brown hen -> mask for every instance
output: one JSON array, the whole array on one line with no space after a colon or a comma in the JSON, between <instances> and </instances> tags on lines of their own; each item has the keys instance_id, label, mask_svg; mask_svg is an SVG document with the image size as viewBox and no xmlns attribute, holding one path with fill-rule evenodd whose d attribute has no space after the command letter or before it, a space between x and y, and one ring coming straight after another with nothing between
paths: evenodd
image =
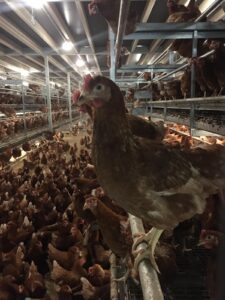
<instances>
[{"instance_id":1,"label":"brown hen","mask_svg":"<svg viewBox=\"0 0 225 300\"><path fill-rule=\"evenodd\" d=\"M205 199L220 188L225 187L225 148L219 145L209 146L205 148L199 148L183 151L179 149L169 148L163 144L153 141L136 137L132 133L128 125L123 97L118 87L110 80L104 77L98 76L89 81L79 100L80 104L91 103L95 107L92 156L94 162L99 183L111 198L116 200L119 205L132 214L145 220L157 229L152 230L149 237L154 240L158 239L162 230L173 228L181 222L190 218L196 214L203 212L205 205Z\"/></svg>"}]
</instances>

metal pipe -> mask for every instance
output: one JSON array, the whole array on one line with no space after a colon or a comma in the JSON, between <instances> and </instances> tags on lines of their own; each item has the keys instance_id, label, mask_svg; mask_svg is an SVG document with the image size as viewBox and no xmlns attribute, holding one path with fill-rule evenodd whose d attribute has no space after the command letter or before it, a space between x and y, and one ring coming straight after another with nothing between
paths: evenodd
<instances>
[{"instance_id":1,"label":"metal pipe","mask_svg":"<svg viewBox=\"0 0 225 300\"><path fill-rule=\"evenodd\" d=\"M172 71L160 77L155 78L154 77L153 82L161 80L170 76L171 75L172 75L184 69L188 66L189 66L189 63L187 63L183 65L175 70Z\"/></svg>"},{"instance_id":2,"label":"metal pipe","mask_svg":"<svg viewBox=\"0 0 225 300\"><path fill-rule=\"evenodd\" d=\"M109 31L110 45L110 76L111 80L115 81L116 74L115 61L115 52L114 41L115 35L111 28L112 27L109 27Z\"/></svg>"},{"instance_id":3,"label":"metal pipe","mask_svg":"<svg viewBox=\"0 0 225 300\"><path fill-rule=\"evenodd\" d=\"M118 294L117 281L115 279L117 278L116 273L117 271L116 256L112 253L110 257L110 264L111 280L111 299L114 300L118 300Z\"/></svg>"},{"instance_id":4,"label":"metal pipe","mask_svg":"<svg viewBox=\"0 0 225 300\"><path fill-rule=\"evenodd\" d=\"M195 83L196 73L195 66L193 63L191 66L191 97L194 98L195 96ZM193 33L192 48L192 58L193 58L197 57L197 47L198 41L197 37L197 33L196 29Z\"/></svg>"},{"instance_id":5,"label":"metal pipe","mask_svg":"<svg viewBox=\"0 0 225 300\"><path fill-rule=\"evenodd\" d=\"M154 81L158 81L168 77L171 75L176 73L184 69L191 64L187 63L183 65L175 70L172 71L160 77L158 77L152 80ZM215 52L215 50L210 50L210 51L198 57L200 59L204 58L209 56Z\"/></svg>"},{"instance_id":6,"label":"metal pipe","mask_svg":"<svg viewBox=\"0 0 225 300\"><path fill-rule=\"evenodd\" d=\"M216 11L221 5L222 8L222 3L223 5L224 1L221 2L221 0L217 0L213 2L196 20L196 22L200 20L204 17L206 16L208 17Z\"/></svg>"},{"instance_id":7,"label":"metal pipe","mask_svg":"<svg viewBox=\"0 0 225 300\"><path fill-rule=\"evenodd\" d=\"M67 77L68 91L68 101L69 113L69 117L71 124L72 122L72 111L71 96L71 80L70 73L67 73Z\"/></svg>"},{"instance_id":8,"label":"metal pipe","mask_svg":"<svg viewBox=\"0 0 225 300\"><path fill-rule=\"evenodd\" d=\"M217 0L217 1L211 4L198 18L196 18L194 22L198 22L199 21L207 15L209 16L211 14L211 10L212 12L216 9L220 6L221 6L223 2L221 4L221 0ZM172 44L171 42L168 47L156 58L155 59L153 62L153 64L157 62L162 59L169 50L171 48Z\"/></svg>"},{"instance_id":9,"label":"metal pipe","mask_svg":"<svg viewBox=\"0 0 225 300\"><path fill-rule=\"evenodd\" d=\"M25 101L24 86L22 81L21 90L22 103L23 117L24 129L26 133L27 126L26 125L25 107Z\"/></svg>"},{"instance_id":10,"label":"metal pipe","mask_svg":"<svg viewBox=\"0 0 225 300\"><path fill-rule=\"evenodd\" d=\"M208 97L190 98L184 99L170 100L152 101L147 102L147 104L169 104L176 104L178 106L183 103L183 104L192 103L201 103L201 102L205 104L207 103L214 102L224 102L225 100L225 96L219 96L215 97Z\"/></svg>"},{"instance_id":11,"label":"metal pipe","mask_svg":"<svg viewBox=\"0 0 225 300\"><path fill-rule=\"evenodd\" d=\"M160 285L156 271L152 268L150 261L150 260L146 259L142 261L141 261L138 267L141 284L143 293L143 296L144 300L162 300L164 299ZM132 235L133 237L137 234L145 233L143 225L142 220L134 216L129 214L129 219L131 227ZM137 250L146 249L146 243L141 243L143 244L138 245Z\"/></svg>"},{"instance_id":12,"label":"metal pipe","mask_svg":"<svg viewBox=\"0 0 225 300\"><path fill-rule=\"evenodd\" d=\"M130 6L131 0L121 0L120 7L119 18L118 25L118 29L116 38L115 51L115 60L116 66L114 67L117 67L119 59L121 53L121 49L122 45L123 37L127 21L128 14Z\"/></svg>"},{"instance_id":13,"label":"metal pipe","mask_svg":"<svg viewBox=\"0 0 225 300\"><path fill-rule=\"evenodd\" d=\"M52 113L51 98L50 80L49 73L49 60L48 56L46 56L44 57L45 65L45 71L46 89L46 95L48 111L48 115L49 127L50 131L53 131Z\"/></svg>"}]
</instances>

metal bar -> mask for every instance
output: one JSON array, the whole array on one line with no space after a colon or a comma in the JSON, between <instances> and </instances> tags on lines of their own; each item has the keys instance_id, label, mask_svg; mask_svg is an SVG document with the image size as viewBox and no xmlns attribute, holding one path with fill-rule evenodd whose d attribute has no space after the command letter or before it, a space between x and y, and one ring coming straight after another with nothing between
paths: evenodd
<instances>
[{"instance_id":1,"label":"metal bar","mask_svg":"<svg viewBox=\"0 0 225 300\"><path fill-rule=\"evenodd\" d=\"M120 7L119 18L118 25L118 29L116 38L115 51L115 59L116 67L117 67L119 59L121 52L122 43L125 29L127 21L128 14L130 6L130 0L121 0Z\"/></svg>"},{"instance_id":2,"label":"metal bar","mask_svg":"<svg viewBox=\"0 0 225 300\"><path fill-rule=\"evenodd\" d=\"M191 97L194 98L195 96L195 76L196 78L195 70L195 66L193 63L191 66ZM197 47L198 41L197 37L197 33L196 29L193 33L192 48L192 58L198 57L197 56Z\"/></svg>"},{"instance_id":3,"label":"metal bar","mask_svg":"<svg viewBox=\"0 0 225 300\"><path fill-rule=\"evenodd\" d=\"M185 63L187 64L184 64L180 67L175 70L172 71L168 73L167 74L160 77L157 77L153 79L153 82L161 80L166 78L184 69L188 66L189 66L189 63Z\"/></svg>"},{"instance_id":4,"label":"metal bar","mask_svg":"<svg viewBox=\"0 0 225 300\"><path fill-rule=\"evenodd\" d=\"M224 0L223 1L219 0L216 0L216 2L215 0L207 10L207 18L209 18L221 5L222 10L223 9L225 2Z\"/></svg>"},{"instance_id":5,"label":"metal bar","mask_svg":"<svg viewBox=\"0 0 225 300\"><path fill-rule=\"evenodd\" d=\"M48 49L42 48L42 52L44 55L59 56L63 55L72 56L92 55L92 56L96 55L97 56L108 56L108 51L105 50L105 48L99 47L95 47L95 52L93 52L91 48L88 46L81 48L79 52L75 53L74 51L70 51L68 52L64 50L60 50L56 53L55 51ZM18 52L20 51L14 51L14 49L11 50L3 51L2 50L2 55L5 56L15 57L23 55L30 56L30 57L35 56L39 56L40 58L40 55L35 52L30 50L24 51ZM137 48L133 50L130 54L144 54L148 53L148 48L144 46L138 46ZM37 60L33 60L34 63ZM0 38L0 39L2 43L1 36Z\"/></svg>"},{"instance_id":6,"label":"metal bar","mask_svg":"<svg viewBox=\"0 0 225 300\"><path fill-rule=\"evenodd\" d=\"M23 116L24 130L26 131L27 128L26 123L25 108L25 94L23 82L22 82L21 86L21 90L22 104Z\"/></svg>"},{"instance_id":7,"label":"metal bar","mask_svg":"<svg viewBox=\"0 0 225 300\"><path fill-rule=\"evenodd\" d=\"M93 53L94 53L94 57L93 57L98 70L99 74L102 74L101 71L99 63L96 55L95 54L95 49L93 41L91 35L90 29L89 27L87 18L84 12L83 6L80 1L76 0L74 1L78 12L79 16L85 32L88 42L91 48Z\"/></svg>"},{"instance_id":8,"label":"metal bar","mask_svg":"<svg viewBox=\"0 0 225 300\"><path fill-rule=\"evenodd\" d=\"M143 32L151 33L155 32L156 33L175 32L179 33L180 32L187 32L191 33L195 30L200 31L198 32L205 31L209 31L207 32L214 31L224 31L225 29L225 24L222 22L183 22L181 23L141 23L137 24L136 29L136 33L140 32L145 33Z\"/></svg>"},{"instance_id":9,"label":"metal bar","mask_svg":"<svg viewBox=\"0 0 225 300\"><path fill-rule=\"evenodd\" d=\"M68 99L69 113L69 117L71 124L72 122L72 111L71 96L71 82L70 73L67 73L67 77L68 93Z\"/></svg>"},{"instance_id":10,"label":"metal bar","mask_svg":"<svg viewBox=\"0 0 225 300\"><path fill-rule=\"evenodd\" d=\"M50 85L49 68L49 61L48 56L46 56L44 57L45 65L45 71L46 89L46 96L47 100L48 114L49 127L50 131L53 131L52 113L51 100L51 90Z\"/></svg>"},{"instance_id":11,"label":"metal bar","mask_svg":"<svg viewBox=\"0 0 225 300\"><path fill-rule=\"evenodd\" d=\"M111 28L112 27L109 27L109 31L110 45L110 76L111 80L115 81L116 74L115 61L115 54L114 39L115 35Z\"/></svg>"},{"instance_id":12,"label":"metal bar","mask_svg":"<svg viewBox=\"0 0 225 300\"><path fill-rule=\"evenodd\" d=\"M191 98L183 99L171 100L153 101L149 101L148 104L156 105L161 104L159 105L168 104L176 104L178 107L180 103L181 104L194 103L199 104L212 103L225 102L225 96L218 96L216 97L207 97Z\"/></svg>"},{"instance_id":13,"label":"metal bar","mask_svg":"<svg viewBox=\"0 0 225 300\"><path fill-rule=\"evenodd\" d=\"M156 271L152 268L150 261L150 260L146 259L142 261L141 261L138 268L139 269L139 273L143 294L144 300L162 300L164 299L160 285ZM142 221L134 216L129 214L129 217L131 228L133 238L136 234L145 233ZM138 250L145 249L146 247L146 243L141 243L137 248Z\"/></svg>"},{"instance_id":14,"label":"metal bar","mask_svg":"<svg viewBox=\"0 0 225 300\"><path fill-rule=\"evenodd\" d=\"M176 73L184 69L188 66L189 66L189 63L185 63L187 64L183 64L182 66L175 70L168 73L167 74L160 77L153 78L155 79L152 81L158 81L168 77L171 75ZM198 57L200 59L204 58L209 56L215 52L215 50L212 50Z\"/></svg>"},{"instance_id":15,"label":"metal bar","mask_svg":"<svg viewBox=\"0 0 225 300\"><path fill-rule=\"evenodd\" d=\"M164 72L173 70L183 65L181 64L164 64L166 65L158 64L140 65L130 64L132 65L125 65L120 68L120 70L123 70L124 72L131 71L151 71L153 70L157 72Z\"/></svg>"},{"instance_id":16,"label":"metal bar","mask_svg":"<svg viewBox=\"0 0 225 300\"><path fill-rule=\"evenodd\" d=\"M152 40L157 39L171 40L183 39L181 40L188 39L192 39L192 32L190 31L181 31L175 32L177 31L165 32L154 32L148 31L150 32L139 32L133 33L124 37L124 40ZM204 39L211 38L225 38L225 27L223 30L219 31L198 30L198 38Z\"/></svg>"},{"instance_id":17,"label":"metal bar","mask_svg":"<svg viewBox=\"0 0 225 300\"><path fill-rule=\"evenodd\" d=\"M205 13L208 14L209 17L209 14L212 9L215 3L215 5L222 3L221 2L221 0L215 0L217 1L213 1L212 5L211 5L197 18L196 18L194 22L197 22L202 19L205 15ZM164 50L167 51L171 48L172 43L170 43L170 45ZM160 55L159 55L154 61L154 62L159 61L160 57L159 59ZM155 44L158 42L160 44L162 44L163 41L158 41L153 44L157 45ZM147 57L148 59L148 54L147 54L144 59L144 61Z\"/></svg>"},{"instance_id":18,"label":"metal bar","mask_svg":"<svg viewBox=\"0 0 225 300\"><path fill-rule=\"evenodd\" d=\"M148 20L152 12L154 5L155 7L156 0L152 0L147 2L141 18L141 22L144 23L146 23ZM132 43L131 50L131 52L127 59L126 64L130 63L132 57L132 53L137 47L139 42L140 41L136 40ZM149 52L148 50L146 54Z\"/></svg>"},{"instance_id":19,"label":"metal bar","mask_svg":"<svg viewBox=\"0 0 225 300\"><path fill-rule=\"evenodd\" d=\"M199 130L204 131L205 131L205 135L209 136L213 136L218 135L216 136L224 137L225 135L225 128L220 126L220 125L217 126L197 121L195 123L196 128L191 128L193 129L189 131L192 131L191 134L196 134L196 130L199 131ZM175 123L187 126L188 128L190 125L190 123L188 119L185 119L181 117L176 117L171 115L167 115L166 118L166 122L169 123ZM151 116L154 118L156 118L164 120L164 116L163 113L155 113L153 112Z\"/></svg>"},{"instance_id":20,"label":"metal bar","mask_svg":"<svg viewBox=\"0 0 225 300\"><path fill-rule=\"evenodd\" d=\"M118 300L118 294L117 281L115 280L117 277L116 272L117 274L117 267L116 260L116 256L112 253L110 257L110 264L111 280L111 286L110 284L111 290L111 299L114 300Z\"/></svg>"}]
</instances>

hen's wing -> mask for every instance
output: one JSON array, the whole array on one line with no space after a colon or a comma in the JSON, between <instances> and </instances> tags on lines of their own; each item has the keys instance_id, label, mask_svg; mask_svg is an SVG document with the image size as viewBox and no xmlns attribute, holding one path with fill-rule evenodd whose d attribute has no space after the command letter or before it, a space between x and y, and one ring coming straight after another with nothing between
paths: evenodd
<instances>
[{"instance_id":1,"label":"hen's wing","mask_svg":"<svg viewBox=\"0 0 225 300\"><path fill-rule=\"evenodd\" d=\"M140 179L142 180L142 184L148 187L157 192L178 188L188 182L188 181L192 176L193 172L191 164L188 161L182 154L183 153L179 150L167 147L164 144L139 138L140 139L136 139L136 160L135 167Z\"/></svg>"},{"instance_id":2,"label":"hen's wing","mask_svg":"<svg viewBox=\"0 0 225 300\"><path fill-rule=\"evenodd\" d=\"M140 137L151 139L155 139L162 140L165 134L166 131L167 130L162 127L158 126L154 123L153 122L149 122L140 117L133 115L127 114L127 118L129 122L129 124L133 134Z\"/></svg>"},{"instance_id":3,"label":"hen's wing","mask_svg":"<svg viewBox=\"0 0 225 300\"><path fill-rule=\"evenodd\" d=\"M200 175L210 180L225 179L225 147L221 145L216 144L214 145L204 145L201 147L193 148L188 151L185 151L184 155L190 162L193 166L195 168L199 171Z\"/></svg>"},{"instance_id":4,"label":"hen's wing","mask_svg":"<svg viewBox=\"0 0 225 300\"><path fill-rule=\"evenodd\" d=\"M133 214L150 222L152 226L163 229L170 228L174 228L177 224L194 216L195 214L203 212L205 205L205 199L209 192L203 178L199 175L198 170L196 170L185 156L183 151L169 147L153 141L137 138L133 149L133 153L132 162L133 160L132 172L135 179L135 189L131 185L129 190L133 189L130 195L129 203L124 203L125 208Z\"/></svg>"}]
</instances>

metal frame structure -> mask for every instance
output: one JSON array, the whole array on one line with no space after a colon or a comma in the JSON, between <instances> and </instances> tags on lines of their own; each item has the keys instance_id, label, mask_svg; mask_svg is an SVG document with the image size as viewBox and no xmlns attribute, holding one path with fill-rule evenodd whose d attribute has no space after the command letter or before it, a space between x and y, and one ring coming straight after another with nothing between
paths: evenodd
<instances>
[{"instance_id":1,"label":"metal frame structure","mask_svg":"<svg viewBox=\"0 0 225 300\"><path fill-rule=\"evenodd\" d=\"M28 140L41 136L44 132L53 130L65 125L70 124L74 121L79 119L79 114L77 110L72 110L71 95L71 80L70 73L67 73L67 98L61 98L57 97L57 102L61 101L65 101L68 106L68 119L62 122L57 122L53 123L53 117L54 113L52 110L52 101L56 98L51 95L50 71L49 68L49 57L45 55L44 59L45 65L45 85L44 87L45 91L43 95L33 94L27 94L23 85L23 79L17 80L1 80L0 83L4 85L8 84L15 85L20 85L20 90L16 91L21 93L22 104L5 104L2 106L6 107L22 110L24 126L24 133L19 134L13 137L13 141L1 141L0 151L1 151L9 147L13 147L19 145ZM47 115L48 121L48 125L34 130L27 131L26 120L25 118L27 109L32 110L29 112L33 113L41 107L47 106L47 113L41 113L41 115ZM41 96L45 98L45 104L29 104L25 103L25 95L36 97ZM67 110L62 112L62 113L67 112Z\"/></svg>"},{"instance_id":2,"label":"metal frame structure","mask_svg":"<svg viewBox=\"0 0 225 300\"><path fill-rule=\"evenodd\" d=\"M63 51L58 48L56 43L51 36L37 20L35 20L36 24L32 27L31 23L32 15L26 7L18 11L16 4L23 1L0 0L0 2L8 4L16 15L23 22L41 38L49 48L44 48L30 38L23 32L3 16L0 16L0 27L16 38L20 38L21 42L29 49L23 49L12 41L4 36L0 35L0 42L8 48L11 48L9 52L0 51L1 55L9 57L17 64L20 56L25 58L24 66L33 66L37 71L35 79L27 80L36 84L36 78L41 84L46 86L46 97L47 101L49 126L44 129L36 130L19 137L12 142L1 143L1 149L23 143L25 140L34 138L39 136L45 131L54 129L65 124L70 124L73 119L73 114L71 100L71 90L72 86L77 86L81 78L79 70L74 64L71 57L73 56L80 57L87 55L92 55L98 73L105 73L99 64L99 56L109 55L104 49L96 48L94 44L82 2L88 2L91 0L64 0L64 2L73 3L78 10L81 21L89 47L80 47L80 49L76 46L77 42L70 31L68 26L57 10L48 3L53 2L61 2L61 0L49 0L44 10L55 24L57 30L62 36L64 41L68 39L73 42L73 47L72 51L68 52ZM192 49L193 57L197 56L197 40L200 38L225 38L225 25L222 23L197 23L201 18L219 5L221 5L221 1L217 1L211 6L193 23L172 24L156 23L146 23L153 10L156 0L138 0L147 3L141 18L141 23L137 25L136 33L124 36L124 29L126 25L128 11L131 2L136 0L122 0L120 10L118 29L116 37L109 29L111 66L110 73L111 79L117 82L144 82L139 78L117 78L116 74L132 73L149 71L154 72L164 72L168 73L153 80L161 80L166 78L171 75L184 69L188 64L180 64L176 63L159 65L159 61L168 53L169 47L148 65L148 60L151 55L152 51L158 47L161 41L157 41L149 51L146 46L137 47L139 40L148 40L161 39L165 40L176 39L193 39L193 47ZM195 73L194 66L192 66L191 93L192 99L148 102L143 107L146 113L146 108L150 107L151 115L154 115L154 107L162 110L161 118L168 119L168 109L181 109L190 110L190 120L186 122L190 127L191 132L197 125L194 119L195 112L202 109L207 110L212 110L212 105L217 105L216 110L221 111L225 111L225 97L194 99L195 93ZM63 77L67 77L67 82L68 110L69 116L68 120L63 123L57 124L53 124L50 80L51 73L59 80ZM141 282L143 289L144 299L153 300L161 300L163 297L156 272L152 268L148 260L143 260L139 266L139 270ZM128 41L132 40L131 50L127 60L127 64L119 68L117 64L123 41ZM143 224L140 220L132 216L129 216L133 236L137 233L144 232ZM132 54L145 54L144 58L140 59L139 65L134 65L131 61ZM8 63L0 62L3 67L10 69ZM24 117L25 103L23 98L22 108ZM114 268L115 262L115 257L112 257L112 268ZM142 249L146 246L144 244L137 247ZM39 76L45 74L45 81ZM176 120L177 124L185 121ZM115 270L111 270L115 278ZM113 282L114 292L116 288Z\"/></svg>"}]
</instances>

